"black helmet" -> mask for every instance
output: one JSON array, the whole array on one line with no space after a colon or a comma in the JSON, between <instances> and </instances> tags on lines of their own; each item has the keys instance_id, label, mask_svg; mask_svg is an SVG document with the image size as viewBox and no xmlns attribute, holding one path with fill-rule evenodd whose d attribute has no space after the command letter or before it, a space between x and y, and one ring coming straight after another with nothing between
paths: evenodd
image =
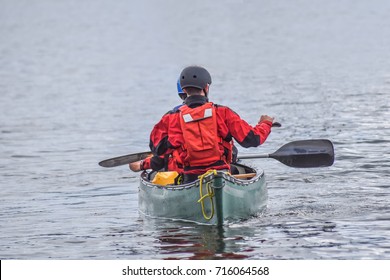
<instances>
[{"instance_id":1,"label":"black helmet","mask_svg":"<svg viewBox=\"0 0 390 280\"><path fill-rule=\"evenodd\" d=\"M180 75L180 84L183 89L188 87L192 87L196 88L203 89L205 88L207 84L211 84L211 78L210 74L205 68L198 66L189 66L182 70L181 74Z\"/></svg>"}]
</instances>

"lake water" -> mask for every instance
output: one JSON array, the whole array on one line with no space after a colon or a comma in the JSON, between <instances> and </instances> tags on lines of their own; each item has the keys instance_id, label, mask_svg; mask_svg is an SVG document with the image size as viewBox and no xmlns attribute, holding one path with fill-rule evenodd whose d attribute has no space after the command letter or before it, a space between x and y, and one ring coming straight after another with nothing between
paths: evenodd
<instances>
[{"instance_id":1,"label":"lake water","mask_svg":"<svg viewBox=\"0 0 390 280\"><path fill-rule=\"evenodd\" d=\"M390 259L390 16L390 2L385 0L297 1L195 1L121 0L51 1L1 0L0 19L0 181L0 259ZM274 116L284 126L274 129L264 146L247 150L240 148L240 153L268 153L293 140L324 138L333 140L337 159L331 168L293 169L271 159L250 160L246 163L266 170L269 192L268 208L263 215L218 229L194 224L144 219L138 213L138 175L125 166L109 169L102 168L96 163L106 158L148 150L150 130L165 112L181 102L176 94L176 80L183 67L193 64L204 65L214 78L209 97L215 102L229 106L251 124L255 124L262 113Z\"/></svg>"}]
</instances>

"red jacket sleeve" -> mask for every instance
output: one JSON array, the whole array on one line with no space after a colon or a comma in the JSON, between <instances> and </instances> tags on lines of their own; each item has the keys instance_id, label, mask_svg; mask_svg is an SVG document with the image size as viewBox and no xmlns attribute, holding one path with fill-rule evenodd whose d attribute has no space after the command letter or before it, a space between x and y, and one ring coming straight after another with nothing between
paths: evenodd
<instances>
[{"instance_id":1,"label":"red jacket sleeve","mask_svg":"<svg viewBox=\"0 0 390 280\"><path fill-rule=\"evenodd\" d=\"M150 169L151 167L151 157L149 157L145 159L144 158L141 169L143 170Z\"/></svg>"},{"instance_id":2,"label":"red jacket sleeve","mask_svg":"<svg viewBox=\"0 0 390 280\"><path fill-rule=\"evenodd\" d=\"M256 126L253 127L246 122L245 120L241 119L239 115L229 108L224 106L217 106L219 132L222 137L229 140L229 137L233 137L237 142L237 143L246 148L251 147L256 147L264 143L271 131L272 122L268 121L259 122Z\"/></svg>"},{"instance_id":3,"label":"red jacket sleeve","mask_svg":"<svg viewBox=\"0 0 390 280\"><path fill-rule=\"evenodd\" d=\"M150 141L149 145L151 150L154 155L160 155L166 152L167 146L168 135L168 131L170 115L171 114L167 113L161 119L153 128L150 135Z\"/></svg>"}]
</instances>

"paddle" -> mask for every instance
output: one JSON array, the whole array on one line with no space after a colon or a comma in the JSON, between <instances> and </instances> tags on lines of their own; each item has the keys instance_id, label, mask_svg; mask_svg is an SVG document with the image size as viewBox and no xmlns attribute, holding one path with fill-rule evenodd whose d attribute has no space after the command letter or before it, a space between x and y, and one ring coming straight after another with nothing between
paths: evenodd
<instances>
[{"instance_id":1,"label":"paddle","mask_svg":"<svg viewBox=\"0 0 390 280\"><path fill-rule=\"evenodd\" d=\"M238 159L271 158L275 159L288 166L300 168L321 167L331 166L334 161L334 151L332 142L325 139L317 139L315 140L305 140L295 141L285 144L275 152L271 154L246 154L238 156ZM139 153L126 155L109 159L99 162L99 165L103 167L114 167L124 165L144 159L153 155L149 150L148 152Z\"/></svg>"},{"instance_id":2,"label":"paddle","mask_svg":"<svg viewBox=\"0 0 390 280\"><path fill-rule=\"evenodd\" d=\"M146 151L148 152L143 152L132 154L125 155L117 157L104 160L100 162L99 163L100 166L109 168L110 167L115 167L132 163L152 156L153 155L151 151ZM281 124L278 122L274 122L271 127L281 127Z\"/></svg>"},{"instance_id":3,"label":"paddle","mask_svg":"<svg viewBox=\"0 0 390 280\"><path fill-rule=\"evenodd\" d=\"M124 165L141 160L152 156L153 155L151 151L147 151L149 152L143 152L121 156L104 160L100 162L99 163L100 166L105 167L114 167Z\"/></svg>"},{"instance_id":4,"label":"paddle","mask_svg":"<svg viewBox=\"0 0 390 280\"><path fill-rule=\"evenodd\" d=\"M272 154L246 154L238 156L238 159L270 158L275 159L288 166L293 167L301 168L322 167L331 166L334 161L334 150L332 142L328 140L324 139L316 139L314 140L305 140L295 141L288 143L284 145Z\"/></svg>"}]
</instances>

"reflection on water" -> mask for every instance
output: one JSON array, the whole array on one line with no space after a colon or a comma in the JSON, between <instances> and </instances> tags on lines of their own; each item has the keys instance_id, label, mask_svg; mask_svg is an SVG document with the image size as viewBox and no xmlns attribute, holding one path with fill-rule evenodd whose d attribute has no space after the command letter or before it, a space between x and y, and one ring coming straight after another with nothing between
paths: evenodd
<instances>
[{"instance_id":1,"label":"reflection on water","mask_svg":"<svg viewBox=\"0 0 390 280\"><path fill-rule=\"evenodd\" d=\"M222 259L226 258L233 259L243 259L248 257L244 248L240 247L240 243L244 238L225 228L209 226L194 226L184 227L185 231L180 227L176 227L173 223L174 228L158 228L158 232L162 234L157 237L160 242L158 248L161 254L165 256L164 259L177 259L181 258L192 259Z\"/></svg>"},{"instance_id":2,"label":"reflection on water","mask_svg":"<svg viewBox=\"0 0 390 280\"><path fill-rule=\"evenodd\" d=\"M345 221L331 222L319 220L309 220L303 216L307 214L292 211L281 217L272 216L253 218L239 223L221 227L208 226L172 221L164 221L152 219L140 220L140 229L117 229L113 235L116 239L115 250L119 257L175 260L244 259L343 259L360 259L358 255L352 256L350 251L357 247L365 247L360 254L376 258L381 258L388 253L389 240L385 237L387 232L390 228L383 223L381 227L372 228L384 237L369 236L365 237L357 234L368 221L354 221L354 227ZM137 238L137 242L130 238Z\"/></svg>"},{"instance_id":3,"label":"reflection on water","mask_svg":"<svg viewBox=\"0 0 390 280\"><path fill-rule=\"evenodd\" d=\"M144 238L147 238L149 242L147 250L154 252L153 256L149 255L148 258L155 258L172 260L175 259L192 259L196 260L209 259L245 259L253 255L254 249L247 245L245 240L254 236L254 230L248 227L231 227L229 226L221 227L201 225L183 222L171 221L163 221L150 218L141 221L141 227L139 230ZM117 250L126 252L129 248L123 247ZM128 233L125 229L121 234Z\"/></svg>"}]
</instances>

